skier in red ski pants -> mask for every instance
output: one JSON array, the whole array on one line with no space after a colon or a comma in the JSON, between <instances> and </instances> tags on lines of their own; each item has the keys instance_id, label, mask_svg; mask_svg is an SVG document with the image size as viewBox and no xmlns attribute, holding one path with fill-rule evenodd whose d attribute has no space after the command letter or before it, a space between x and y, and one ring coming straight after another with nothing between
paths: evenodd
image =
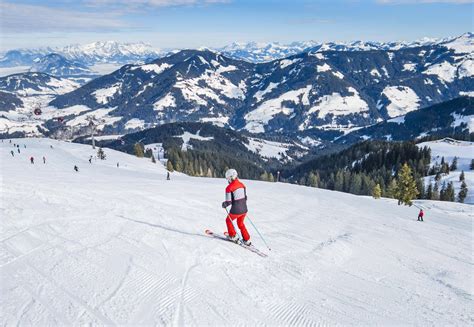
<instances>
[{"instance_id":1,"label":"skier in red ski pants","mask_svg":"<svg viewBox=\"0 0 474 327\"><path fill-rule=\"evenodd\" d=\"M251 245L249 234L244 223L244 220L248 211L246 201L247 201L246 188L237 178L237 171L234 169L229 169L226 173L226 178L229 184L226 188L225 195L226 200L222 203L222 207L226 208L231 205L231 209L226 219L226 223L230 240L237 242L239 239L235 230L232 220L237 220L237 225L241 232L244 245Z\"/></svg>"}]
</instances>

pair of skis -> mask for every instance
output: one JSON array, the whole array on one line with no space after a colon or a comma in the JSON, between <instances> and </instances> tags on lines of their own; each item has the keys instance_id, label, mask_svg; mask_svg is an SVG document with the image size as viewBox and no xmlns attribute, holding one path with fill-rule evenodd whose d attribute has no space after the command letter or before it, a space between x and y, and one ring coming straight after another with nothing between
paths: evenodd
<instances>
[{"instance_id":1,"label":"pair of skis","mask_svg":"<svg viewBox=\"0 0 474 327\"><path fill-rule=\"evenodd\" d=\"M226 233L223 234L225 235L219 235L208 229L206 231L205 229L205 234L209 236L236 244L258 255L262 257L267 257L267 254L266 254L262 252L252 245L246 245L239 240L239 242L235 242L231 240L227 237Z\"/></svg>"}]
</instances>

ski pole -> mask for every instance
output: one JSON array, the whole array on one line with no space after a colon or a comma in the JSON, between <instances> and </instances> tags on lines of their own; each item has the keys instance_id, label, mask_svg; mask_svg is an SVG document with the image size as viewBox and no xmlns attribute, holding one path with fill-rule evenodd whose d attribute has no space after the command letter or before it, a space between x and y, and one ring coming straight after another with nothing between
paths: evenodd
<instances>
[{"instance_id":1,"label":"ski pole","mask_svg":"<svg viewBox=\"0 0 474 327\"><path fill-rule=\"evenodd\" d=\"M271 251L271 248L270 248L265 240L259 231L250 218L250 217L247 216L247 217L249 221L257 232L265 244L269 251Z\"/></svg>"},{"instance_id":2,"label":"ski pole","mask_svg":"<svg viewBox=\"0 0 474 327\"><path fill-rule=\"evenodd\" d=\"M268 245L267 243L259 231L250 218L250 217L247 216L247 217L250 222L261 238L265 244L269 251L271 251L271 249ZM226 211L229 218L235 229L235 226L232 220L233 219L230 219L228 210L226 209L228 208L224 208Z\"/></svg>"}]
</instances>

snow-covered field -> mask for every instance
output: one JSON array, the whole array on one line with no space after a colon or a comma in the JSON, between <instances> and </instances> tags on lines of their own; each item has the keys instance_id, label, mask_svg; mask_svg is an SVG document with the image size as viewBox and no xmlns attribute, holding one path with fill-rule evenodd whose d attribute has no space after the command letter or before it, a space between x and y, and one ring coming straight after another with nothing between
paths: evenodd
<instances>
[{"instance_id":1,"label":"snow-covered field","mask_svg":"<svg viewBox=\"0 0 474 327\"><path fill-rule=\"evenodd\" d=\"M418 146L421 147L428 146L431 150L431 166L442 163L441 162L443 156L445 160L450 166L455 156L457 159L457 169L454 171L450 171L449 175L442 175L440 182L440 188L444 181L447 183L452 182L455 190L456 202L457 200L457 196L461 187L461 183L459 179L461 172L464 171L465 177L465 183L467 184L468 192L465 202L466 203L474 204L474 171L470 169L471 160L474 159L474 142L457 141L451 142L448 140L438 140L440 141L435 141L419 143ZM426 176L425 181L426 185L433 184L435 183L434 176Z\"/></svg>"},{"instance_id":2,"label":"snow-covered field","mask_svg":"<svg viewBox=\"0 0 474 327\"><path fill-rule=\"evenodd\" d=\"M21 154L10 155L12 145L6 141L0 143L1 198L0 263L0 325L7 325L167 325L317 325L321 324L362 325L473 325L473 302L472 205L426 201L416 202L426 208L425 222L416 222L417 208L398 206L394 200L370 198L294 185L247 181L250 215L273 250L268 251L248 222L254 244L270 256L264 258L231 243L207 237L203 233L207 227L219 233L225 229L224 212L220 205L226 183L224 179L194 178L172 173L171 181L166 181L166 170L158 164L107 149L107 160L88 162L89 156L96 153L89 146L44 139L19 139ZM29 156L35 156L35 165L29 163ZM78 164L79 172L72 170Z\"/></svg>"}]
</instances>

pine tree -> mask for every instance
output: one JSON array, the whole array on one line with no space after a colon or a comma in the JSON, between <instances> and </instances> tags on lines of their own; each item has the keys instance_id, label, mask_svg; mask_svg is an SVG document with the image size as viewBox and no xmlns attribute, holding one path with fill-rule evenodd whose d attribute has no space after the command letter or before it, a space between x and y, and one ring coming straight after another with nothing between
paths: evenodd
<instances>
[{"instance_id":1,"label":"pine tree","mask_svg":"<svg viewBox=\"0 0 474 327\"><path fill-rule=\"evenodd\" d=\"M442 187L441 185L439 200L443 201L447 201L446 198L446 182L443 182Z\"/></svg>"},{"instance_id":2,"label":"pine tree","mask_svg":"<svg viewBox=\"0 0 474 327\"><path fill-rule=\"evenodd\" d=\"M336 174L335 178L334 189L334 190L338 191L342 191L343 189L344 181L343 177L343 173L340 169Z\"/></svg>"},{"instance_id":3,"label":"pine tree","mask_svg":"<svg viewBox=\"0 0 474 327\"><path fill-rule=\"evenodd\" d=\"M372 191L372 196L376 199L380 198L381 196L381 192L382 194L381 188L379 184L376 184Z\"/></svg>"},{"instance_id":4,"label":"pine tree","mask_svg":"<svg viewBox=\"0 0 474 327\"><path fill-rule=\"evenodd\" d=\"M464 170L463 170L460 175L459 177L459 181L461 182L465 181L465 177Z\"/></svg>"},{"instance_id":5,"label":"pine tree","mask_svg":"<svg viewBox=\"0 0 474 327\"><path fill-rule=\"evenodd\" d=\"M435 182L433 189L432 197L429 199L434 200L438 200L440 199L439 184L438 182Z\"/></svg>"},{"instance_id":6,"label":"pine tree","mask_svg":"<svg viewBox=\"0 0 474 327\"><path fill-rule=\"evenodd\" d=\"M97 154L97 157L102 160L105 160L106 159L106 155L103 149L101 148L103 147L99 147Z\"/></svg>"},{"instance_id":7,"label":"pine tree","mask_svg":"<svg viewBox=\"0 0 474 327\"><path fill-rule=\"evenodd\" d=\"M388 197L393 198L397 198L398 196L398 186L397 181L396 179L392 179L389 184L386 192Z\"/></svg>"},{"instance_id":8,"label":"pine tree","mask_svg":"<svg viewBox=\"0 0 474 327\"><path fill-rule=\"evenodd\" d=\"M134 154L138 157L144 157L144 150L143 152L144 148L143 145L140 143L135 143L134 148Z\"/></svg>"},{"instance_id":9,"label":"pine tree","mask_svg":"<svg viewBox=\"0 0 474 327\"><path fill-rule=\"evenodd\" d=\"M358 174L354 174L352 177L352 181L349 192L353 194L360 194L362 183L361 176Z\"/></svg>"},{"instance_id":10,"label":"pine tree","mask_svg":"<svg viewBox=\"0 0 474 327\"><path fill-rule=\"evenodd\" d=\"M311 171L308 177L309 186L314 187L319 187L319 174L315 173Z\"/></svg>"},{"instance_id":11,"label":"pine tree","mask_svg":"<svg viewBox=\"0 0 474 327\"><path fill-rule=\"evenodd\" d=\"M167 169L169 172L173 172L174 170L173 165L170 159L169 161L168 159L167 164Z\"/></svg>"},{"instance_id":12,"label":"pine tree","mask_svg":"<svg viewBox=\"0 0 474 327\"><path fill-rule=\"evenodd\" d=\"M454 202L455 200L455 194L454 187L452 182L449 182L446 189L445 196L446 200L444 201L449 201Z\"/></svg>"},{"instance_id":13,"label":"pine tree","mask_svg":"<svg viewBox=\"0 0 474 327\"><path fill-rule=\"evenodd\" d=\"M268 173L268 181L270 182L274 182L275 181L274 177L272 173Z\"/></svg>"},{"instance_id":14,"label":"pine tree","mask_svg":"<svg viewBox=\"0 0 474 327\"><path fill-rule=\"evenodd\" d=\"M450 169L452 171L458 170L457 169L457 158L456 155L453 159Z\"/></svg>"},{"instance_id":15,"label":"pine tree","mask_svg":"<svg viewBox=\"0 0 474 327\"><path fill-rule=\"evenodd\" d=\"M458 200L459 202L464 203L464 201L467 195L468 191L467 185L466 185L465 181L462 181L461 186L461 188L458 194Z\"/></svg>"},{"instance_id":16,"label":"pine tree","mask_svg":"<svg viewBox=\"0 0 474 327\"><path fill-rule=\"evenodd\" d=\"M425 196L425 184L423 178L417 178L416 181L416 186L419 191L418 199L423 199Z\"/></svg>"},{"instance_id":17,"label":"pine tree","mask_svg":"<svg viewBox=\"0 0 474 327\"><path fill-rule=\"evenodd\" d=\"M426 199L433 199L433 187L431 183L432 182L430 182L427 189L425 196Z\"/></svg>"},{"instance_id":18,"label":"pine tree","mask_svg":"<svg viewBox=\"0 0 474 327\"><path fill-rule=\"evenodd\" d=\"M399 204L403 204L411 206L412 204L412 199L416 198L419 192L416 186L416 180L413 178L411 169L406 162L404 163L398 175L398 181L397 179L398 188L397 197Z\"/></svg>"}]
</instances>

